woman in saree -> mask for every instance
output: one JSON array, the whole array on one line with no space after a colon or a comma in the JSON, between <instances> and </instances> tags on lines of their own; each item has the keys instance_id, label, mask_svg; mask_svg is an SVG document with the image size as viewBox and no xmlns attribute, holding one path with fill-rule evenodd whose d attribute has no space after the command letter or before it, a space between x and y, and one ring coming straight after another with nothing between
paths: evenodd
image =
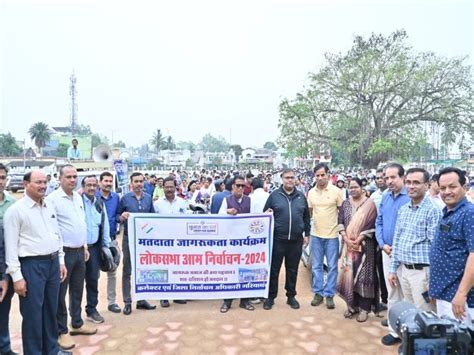
<instances>
[{"instance_id":1,"label":"woman in saree","mask_svg":"<svg viewBox=\"0 0 474 355\"><path fill-rule=\"evenodd\" d=\"M356 315L357 322L365 322L371 310L378 311L379 295L376 266L376 252L377 244L375 238L375 223L377 212L374 202L366 196L360 178L353 178L349 185L349 192L350 198L344 201L339 211L338 222L339 232L343 239L343 250L340 262L341 266L337 284L337 292L346 303L348 308L344 315L347 319Z\"/></svg>"}]
</instances>

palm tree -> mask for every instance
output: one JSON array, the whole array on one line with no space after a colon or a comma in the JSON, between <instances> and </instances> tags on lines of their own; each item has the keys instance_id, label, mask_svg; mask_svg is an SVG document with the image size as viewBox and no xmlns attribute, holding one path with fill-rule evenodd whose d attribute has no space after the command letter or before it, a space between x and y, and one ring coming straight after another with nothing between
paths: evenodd
<instances>
[{"instance_id":1,"label":"palm tree","mask_svg":"<svg viewBox=\"0 0 474 355\"><path fill-rule=\"evenodd\" d=\"M166 143L165 138L162 133L160 129L157 129L153 134L153 135L150 141L151 146L152 146L157 153L164 147Z\"/></svg>"},{"instance_id":2,"label":"palm tree","mask_svg":"<svg viewBox=\"0 0 474 355\"><path fill-rule=\"evenodd\" d=\"M171 136L167 136L165 144L166 148L166 149L171 150L175 149L175 144L172 137Z\"/></svg>"},{"instance_id":3,"label":"palm tree","mask_svg":"<svg viewBox=\"0 0 474 355\"><path fill-rule=\"evenodd\" d=\"M50 140L52 133L52 132L47 124L43 122L38 122L33 124L30 128L28 132L30 136L31 139L34 140L35 144L38 148L39 153L41 154L43 149L48 141Z\"/></svg>"}]
</instances>

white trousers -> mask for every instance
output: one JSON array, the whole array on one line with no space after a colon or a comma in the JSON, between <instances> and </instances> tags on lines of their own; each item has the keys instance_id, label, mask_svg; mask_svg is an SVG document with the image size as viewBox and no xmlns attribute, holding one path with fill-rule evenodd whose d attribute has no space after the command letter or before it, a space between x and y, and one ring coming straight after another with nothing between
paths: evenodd
<instances>
[{"instance_id":1,"label":"white trousers","mask_svg":"<svg viewBox=\"0 0 474 355\"><path fill-rule=\"evenodd\" d=\"M429 277L429 267L425 267L421 270L408 269L402 264L397 271L397 275L402 291L404 301L415 305L419 309L426 311L434 311L435 309L434 305L425 301L423 294L428 291Z\"/></svg>"},{"instance_id":2,"label":"white trousers","mask_svg":"<svg viewBox=\"0 0 474 355\"><path fill-rule=\"evenodd\" d=\"M391 262L391 257L387 255L383 250L382 252L384 276L384 277L388 293L387 306L388 309L387 314L392 306L398 302L403 300L403 293L399 282L396 287L394 287L389 283L388 278L390 270ZM399 337L393 328L389 325L389 332L393 337L397 338Z\"/></svg>"},{"instance_id":3,"label":"white trousers","mask_svg":"<svg viewBox=\"0 0 474 355\"><path fill-rule=\"evenodd\" d=\"M455 319L455 317L452 310L452 304L449 302L442 300L436 300L437 312L438 316L446 316ZM466 303L466 317L463 322L474 322L474 308L468 308Z\"/></svg>"}]
</instances>

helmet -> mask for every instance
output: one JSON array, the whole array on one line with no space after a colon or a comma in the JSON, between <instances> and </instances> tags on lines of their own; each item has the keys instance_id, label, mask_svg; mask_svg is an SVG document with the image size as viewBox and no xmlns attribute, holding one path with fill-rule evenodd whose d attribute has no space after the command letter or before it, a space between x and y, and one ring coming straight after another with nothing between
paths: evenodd
<instances>
[{"instance_id":1,"label":"helmet","mask_svg":"<svg viewBox=\"0 0 474 355\"><path fill-rule=\"evenodd\" d=\"M100 259L100 269L105 272L115 271L116 270L118 266L115 262L110 248L105 246L104 245L101 249L100 254L101 258Z\"/></svg>"},{"instance_id":2,"label":"helmet","mask_svg":"<svg viewBox=\"0 0 474 355\"><path fill-rule=\"evenodd\" d=\"M121 260L121 253L119 248L117 245L113 245L113 243L109 248L112 254L114 262L118 268Z\"/></svg>"}]
</instances>

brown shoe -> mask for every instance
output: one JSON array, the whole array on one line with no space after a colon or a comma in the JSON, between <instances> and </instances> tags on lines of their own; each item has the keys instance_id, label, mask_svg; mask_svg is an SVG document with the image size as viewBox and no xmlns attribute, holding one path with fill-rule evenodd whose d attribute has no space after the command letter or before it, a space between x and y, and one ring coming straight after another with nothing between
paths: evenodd
<instances>
[{"instance_id":1,"label":"brown shoe","mask_svg":"<svg viewBox=\"0 0 474 355\"><path fill-rule=\"evenodd\" d=\"M65 350L69 350L74 348L75 347L75 343L71 336L68 334L60 334L58 338L58 345L61 349Z\"/></svg>"},{"instance_id":2,"label":"brown shoe","mask_svg":"<svg viewBox=\"0 0 474 355\"><path fill-rule=\"evenodd\" d=\"M85 323L79 328L70 328L70 335L92 335L97 333L97 329L95 326Z\"/></svg>"}]
</instances>

